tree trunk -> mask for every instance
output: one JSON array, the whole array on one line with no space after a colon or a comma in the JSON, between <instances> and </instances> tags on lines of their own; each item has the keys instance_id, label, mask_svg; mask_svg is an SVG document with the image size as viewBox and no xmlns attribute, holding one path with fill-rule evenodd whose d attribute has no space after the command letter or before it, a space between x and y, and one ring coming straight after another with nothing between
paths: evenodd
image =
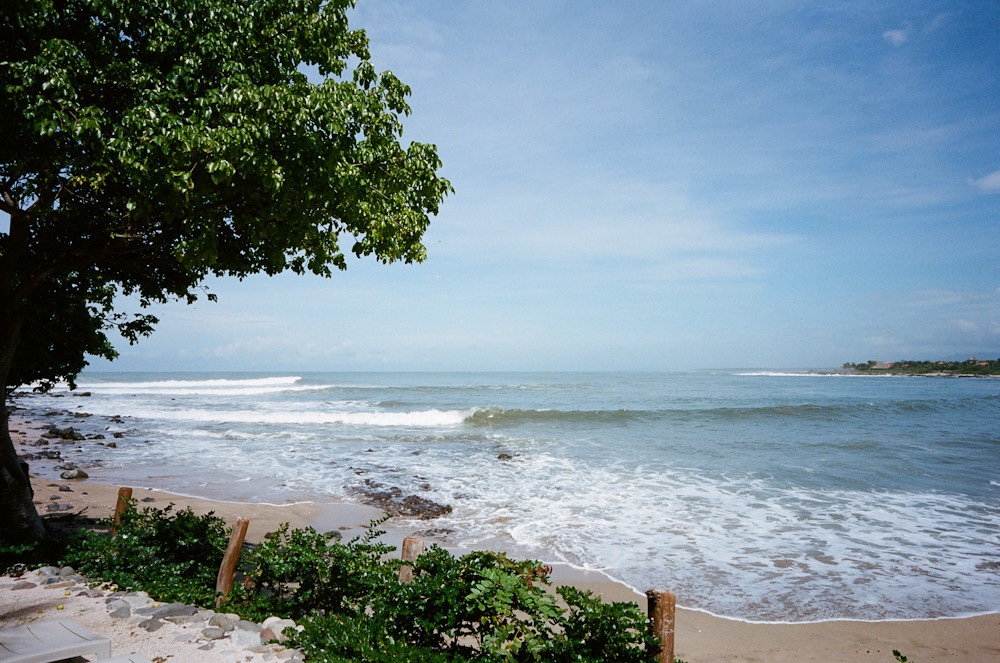
<instances>
[{"instance_id":1,"label":"tree trunk","mask_svg":"<svg viewBox=\"0 0 1000 663\"><path fill-rule=\"evenodd\" d=\"M9 433L7 408L4 406L0 434L0 506L0 538L9 542L24 542L40 540L46 532L33 502L33 494L27 474L27 465L20 461L15 450Z\"/></svg>"},{"instance_id":2,"label":"tree trunk","mask_svg":"<svg viewBox=\"0 0 1000 663\"><path fill-rule=\"evenodd\" d=\"M0 411L0 539L12 542L26 542L39 540L45 536L44 526L35 507L26 464L18 458L9 430L9 412L7 400L7 381L20 334L21 320L14 308L6 305L0 313L4 314L0 322L0 397L3 401Z\"/></svg>"}]
</instances>

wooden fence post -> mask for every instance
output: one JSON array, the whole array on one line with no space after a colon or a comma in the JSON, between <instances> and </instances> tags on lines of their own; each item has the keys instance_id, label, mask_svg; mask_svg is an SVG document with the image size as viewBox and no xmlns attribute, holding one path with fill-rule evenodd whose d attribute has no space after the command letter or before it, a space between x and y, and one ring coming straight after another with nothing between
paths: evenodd
<instances>
[{"instance_id":1,"label":"wooden fence post","mask_svg":"<svg viewBox=\"0 0 1000 663\"><path fill-rule=\"evenodd\" d=\"M247 531L249 520L241 517L237 519L232 531L231 537L222 561L217 578L216 589L216 607L218 608L231 591L235 577L235 572L240 553Z\"/></svg>"},{"instance_id":2,"label":"wooden fence post","mask_svg":"<svg viewBox=\"0 0 1000 663\"><path fill-rule=\"evenodd\" d=\"M676 597L672 592L650 590L646 592L648 603L648 614L654 635L661 639L661 649L658 659L659 663L674 663L674 644Z\"/></svg>"},{"instance_id":3,"label":"wooden fence post","mask_svg":"<svg viewBox=\"0 0 1000 663\"><path fill-rule=\"evenodd\" d=\"M413 536L409 536L404 538L402 545L401 558L405 562L413 562L424 550L424 543L422 537ZM403 583L412 581L413 577L413 567L409 564L405 564L400 567L399 574L399 581Z\"/></svg>"},{"instance_id":4,"label":"wooden fence post","mask_svg":"<svg viewBox=\"0 0 1000 663\"><path fill-rule=\"evenodd\" d=\"M120 487L118 493L115 509L112 521L111 532L112 539L117 536L117 529L120 524L123 513L129 508L129 500L131 499L133 491L131 487Z\"/></svg>"}]
</instances>

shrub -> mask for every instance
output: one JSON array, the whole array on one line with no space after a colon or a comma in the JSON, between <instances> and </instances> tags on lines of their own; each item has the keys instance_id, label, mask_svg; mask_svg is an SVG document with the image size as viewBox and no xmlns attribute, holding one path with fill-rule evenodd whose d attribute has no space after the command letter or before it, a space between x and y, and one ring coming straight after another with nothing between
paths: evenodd
<instances>
[{"instance_id":1,"label":"shrub","mask_svg":"<svg viewBox=\"0 0 1000 663\"><path fill-rule=\"evenodd\" d=\"M287 523L268 535L259 545L245 550L240 562L245 577L234 589L226 603L227 608L250 618L261 619L277 613L296 619L314 611L345 612L365 601L368 594L394 576L390 567L382 559L394 548L374 541L385 532L377 529L388 517L371 522L365 534L345 544L339 543L339 533L319 533L312 528L290 530Z\"/></svg>"},{"instance_id":2,"label":"shrub","mask_svg":"<svg viewBox=\"0 0 1000 663\"><path fill-rule=\"evenodd\" d=\"M304 628L292 638L311 661L335 663L353 662L456 663L461 661L583 663L652 661L660 648L638 606L630 603L605 603L589 592L570 587L550 588L549 569L536 562L512 560L501 552L473 552L457 558L436 545L413 561L413 581L401 584L397 576L403 561L387 555L395 549L377 541L383 521L373 521L365 535L343 544L335 534L321 534L310 528L292 530L286 524L240 556L241 578L224 604L226 609L256 621L271 615L295 618ZM172 505L163 510L126 511L114 539L95 533L82 534L65 559L83 573L132 589L144 589L159 600L211 605L216 577L228 538L223 522L212 514L197 516L189 509L172 514Z\"/></svg>"},{"instance_id":3,"label":"shrub","mask_svg":"<svg viewBox=\"0 0 1000 663\"><path fill-rule=\"evenodd\" d=\"M218 570L228 542L228 534L223 520L211 513L199 517L189 508L173 513L173 503L161 510L149 507L136 511L134 499L130 508L123 513L116 537L109 537L93 531L85 531L71 544L64 560L82 574L112 582L122 588L146 591L160 600L209 605L213 604Z\"/></svg>"}]
</instances>

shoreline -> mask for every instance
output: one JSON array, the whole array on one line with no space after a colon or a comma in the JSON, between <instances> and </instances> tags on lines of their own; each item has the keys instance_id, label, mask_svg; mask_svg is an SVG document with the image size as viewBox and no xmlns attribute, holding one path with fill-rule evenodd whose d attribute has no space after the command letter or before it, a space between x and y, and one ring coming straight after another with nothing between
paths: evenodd
<instances>
[{"instance_id":1,"label":"shoreline","mask_svg":"<svg viewBox=\"0 0 1000 663\"><path fill-rule=\"evenodd\" d=\"M946 618L878 621L833 620L803 623L757 622L715 615L702 610L678 607L675 640L675 656L686 661L767 661L771 663L792 663L805 660L893 661L892 649L898 650L914 661L949 660L973 663L1000 660L1000 613ZM173 493L162 489L144 487L133 481L133 497L140 506L163 507L172 502L178 508L191 507L196 513L215 512L231 526L239 516L250 520L247 540L254 541L286 521L293 527L313 526L320 531L340 530L346 540L365 531L370 521L382 515L381 509L355 503L302 501L279 505L210 499ZM61 461L39 459L31 462L36 507L44 518L53 503L73 505L51 513L79 513L92 518L110 518L119 487L90 479L52 479L47 467ZM568 584L593 591L607 601L632 601L645 610L645 595L599 572L562 564L553 564L552 586ZM43 429L38 424L26 422L12 415L12 438L20 454L34 449L26 443ZM379 527L388 533L381 540L400 549L402 538L412 534L389 521ZM432 536L424 536L427 546L435 542ZM6 617L0 611L0 622L8 626ZM55 618L54 613L38 618Z\"/></svg>"}]
</instances>

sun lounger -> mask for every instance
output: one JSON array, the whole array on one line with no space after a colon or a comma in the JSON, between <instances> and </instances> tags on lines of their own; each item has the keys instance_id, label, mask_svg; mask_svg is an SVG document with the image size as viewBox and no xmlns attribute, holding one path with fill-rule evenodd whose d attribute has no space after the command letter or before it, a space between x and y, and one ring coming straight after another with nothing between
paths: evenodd
<instances>
[{"instance_id":1,"label":"sun lounger","mask_svg":"<svg viewBox=\"0 0 1000 663\"><path fill-rule=\"evenodd\" d=\"M53 620L32 623L0 630L0 663L48 663L86 654L95 654L99 657L109 658L111 654L111 646L109 640L92 633L69 620Z\"/></svg>"},{"instance_id":2,"label":"sun lounger","mask_svg":"<svg viewBox=\"0 0 1000 663\"><path fill-rule=\"evenodd\" d=\"M131 654L127 655L123 655L108 659L101 659L94 663L152 663L148 658L141 654Z\"/></svg>"}]
</instances>

